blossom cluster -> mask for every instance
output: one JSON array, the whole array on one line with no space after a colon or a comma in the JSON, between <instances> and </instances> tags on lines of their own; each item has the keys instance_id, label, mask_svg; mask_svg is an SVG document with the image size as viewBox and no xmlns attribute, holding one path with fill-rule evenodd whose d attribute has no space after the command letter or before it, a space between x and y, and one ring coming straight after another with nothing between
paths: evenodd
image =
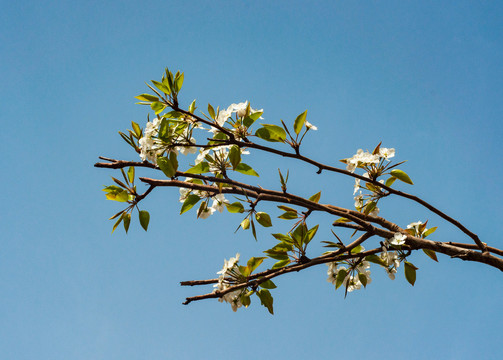
<instances>
[{"instance_id":1,"label":"blossom cluster","mask_svg":"<svg viewBox=\"0 0 503 360\"><path fill-rule=\"evenodd\" d=\"M357 167L366 167L374 165L379 163L383 159L388 160L395 156L395 148L379 148L378 153L371 153L367 151L364 152L362 149L359 149L355 155L350 158L344 159L344 162L347 164L346 169L353 173Z\"/></svg>"},{"instance_id":2,"label":"blossom cluster","mask_svg":"<svg viewBox=\"0 0 503 360\"><path fill-rule=\"evenodd\" d=\"M360 289L362 285L366 286L367 284L371 283L372 280L370 276L371 273L369 269L370 267L370 263L366 261L363 261L358 264L354 270L348 272L348 268L342 265L340 265L336 262L328 263L328 269L327 274L328 276L327 281L332 283L333 285L337 286L337 280L339 272L343 271L345 275L344 279L342 283L346 288L348 293L349 292ZM362 277L364 277L365 284L362 283Z\"/></svg>"},{"instance_id":3,"label":"blossom cluster","mask_svg":"<svg viewBox=\"0 0 503 360\"><path fill-rule=\"evenodd\" d=\"M233 103L227 109L223 110L219 110L217 115L215 119L216 123L221 127L223 127L227 120L232 117L235 113L238 118L242 118L248 115L258 112L263 112L263 108L259 110L250 108L249 113L247 111L249 106L249 102L245 101L237 104ZM218 129L212 127L211 132L217 132Z\"/></svg>"},{"instance_id":4,"label":"blossom cluster","mask_svg":"<svg viewBox=\"0 0 503 360\"><path fill-rule=\"evenodd\" d=\"M235 257L232 257L228 260L224 259L224 264L223 269L216 273L219 274L218 283L214 285L215 291L223 291L236 284L242 275L239 269L238 263L239 261L240 255L238 252ZM243 305L241 301L241 297L246 289L237 289L239 290L232 291L226 294L219 298L220 303L224 301L230 304L234 312Z\"/></svg>"},{"instance_id":5,"label":"blossom cluster","mask_svg":"<svg viewBox=\"0 0 503 360\"><path fill-rule=\"evenodd\" d=\"M230 203L225 197L224 194L220 193L212 196L211 194L205 191L198 190L194 190L189 188L179 188L180 195L179 202L184 203L187 198L191 193L200 197L208 199L204 204L199 210L198 215L199 218L205 219L212 215L216 211L222 213L225 208L225 205ZM213 200L212 205L208 206L207 204L210 199ZM192 178L186 178L185 181L187 182L191 182Z\"/></svg>"},{"instance_id":6,"label":"blossom cluster","mask_svg":"<svg viewBox=\"0 0 503 360\"><path fill-rule=\"evenodd\" d=\"M142 137L139 140L140 156L143 161L147 160L154 163L157 163L157 157L162 155L165 151L179 153L185 155L197 152L197 147L189 146L195 143L195 139L189 135L191 127L184 124L184 131L173 139L171 142L179 145L173 146L159 138L159 128L162 122L163 118L155 117L152 121L148 121ZM197 127L197 123L191 125Z\"/></svg>"}]
</instances>

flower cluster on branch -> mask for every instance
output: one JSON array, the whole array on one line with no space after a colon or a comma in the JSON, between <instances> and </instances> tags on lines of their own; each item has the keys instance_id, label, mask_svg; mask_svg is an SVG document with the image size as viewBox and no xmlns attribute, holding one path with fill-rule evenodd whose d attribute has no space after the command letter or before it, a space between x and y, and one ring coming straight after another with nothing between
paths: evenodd
<instances>
[{"instance_id":1,"label":"flower cluster on branch","mask_svg":"<svg viewBox=\"0 0 503 360\"><path fill-rule=\"evenodd\" d=\"M340 160L346 165L345 169L321 163L301 154L301 146L306 134L318 128L307 120L307 110L298 115L289 127L282 119L279 124L263 123L263 110L255 110L248 101L232 104L222 109L209 104L205 112L198 114L195 99L187 109L180 107L178 100L185 74L178 72L174 74L167 69L160 81L153 81L149 87L154 94L142 94L137 97L141 104L150 107L154 115L148 117L144 128L132 121L132 129L119 134L139 156L141 161L119 160L101 157L105 162L96 163L96 167L120 169L122 179L112 177L114 184L104 188L107 199L125 203L125 208L110 218L115 220L113 231L122 223L126 232L130 227L132 211L138 211L140 224L147 231L151 214L139 208L140 202L158 187L176 187L180 189L181 215L197 205L196 216L203 219L226 209L229 213L242 214L238 229L249 230L257 240L256 226L273 227L271 215L259 209L261 203L273 202L280 211L278 219L294 223L286 233L271 233L277 244L263 251L265 256L250 258L245 265L239 265L239 254L225 261L217 279L187 281L180 283L185 286L214 284L214 290L205 294L187 298L184 304L203 299L216 298L231 305L233 311L251 304L252 295L256 295L263 306L273 313L273 298L270 290L277 288L271 279L289 273L324 264L328 266L328 280L336 289L343 287L346 293L364 288L371 282L371 264L383 267L391 279L395 279L398 269L402 267L407 281L414 286L417 268L409 260L412 253L419 250L436 262L438 252L455 258L487 264L503 271L503 251L487 245L463 225L422 199L394 188L396 179L402 184L414 185L409 175L397 167L404 162L392 163L397 151L393 148L385 148L379 144L371 151L359 149L353 156ZM236 181L235 172L257 178L260 174L243 160L254 151L266 152L270 156L288 157L315 166L319 175L324 171L354 178L354 210L321 202L321 191L308 198L288 192L289 171L279 173L278 189L266 189L248 182ZM418 203L453 225L470 238L473 243L459 243L434 241L427 239L438 227L427 228L427 222L415 221L403 228L379 215L378 202L391 195L402 197ZM326 234L318 235L319 224L307 226L320 212L335 217L331 225L336 229L353 229L353 234L344 240L333 230L329 241ZM144 193L138 194L135 182L137 168L157 169L162 177L156 179L139 177L140 181L148 186ZM310 244L317 234L327 249L324 253L312 257ZM362 246L375 237L379 239L379 246L368 251ZM270 264L266 270L255 272L263 264ZM235 196L237 201L229 202L226 194Z\"/></svg>"}]
</instances>

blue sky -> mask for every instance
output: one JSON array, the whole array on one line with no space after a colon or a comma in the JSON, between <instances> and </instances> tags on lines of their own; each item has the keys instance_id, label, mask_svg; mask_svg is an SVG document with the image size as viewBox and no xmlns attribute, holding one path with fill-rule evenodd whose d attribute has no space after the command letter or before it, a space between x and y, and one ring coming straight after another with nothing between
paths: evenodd
<instances>
[{"instance_id":1,"label":"blue sky","mask_svg":"<svg viewBox=\"0 0 503 360\"><path fill-rule=\"evenodd\" d=\"M241 218L228 213L197 221L193 212L179 216L178 192L174 189L157 189L143 205L151 214L150 230L146 233L133 221L129 235L117 230L113 235L108 217L121 209L116 203L106 201L101 190L114 172L92 167L99 155L138 160L116 133L129 127L132 120L144 125L147 109L135 104L134 96L146 91L145 81L159 78L165 66L186 72L181 102L187 106L195 97L201 109L208 103L223 106L249 99L254 107L263 108L266 122L293 121L296 115L309 108L308 120L320 128L305 141L305 154L331 165L355 153L358 148L371 149L378 143L397 149L396 160L409 160L403 167L416 183L399 187L426 199L466 225L492 246L503 247L499 229L502 220L501 171L496 155L501 151L503 102L503 8L495 2L324 1L308 2L167 1L131 2L60 1L5 3L0 18L0 93L2 100L2 200L0 266L0 351L3 359L211 359L227 357L292 359L360 356L459 359L493 359L500 353L503 287L500 270L441 256L439 264L418 253L410 259L419 268L416 286L410 287L401 272L395 281L389 280L382 269L372 268L373 282L364 290L353 293L346 299L326 281L326 266L277 279L274 317L256 303L233 314L229 306L211 300L182 306L183 299L205 289L179 287L178 281L214 277L225 259L239 251L245 258L257 255L273 243L268 231L260 230L258 243L246 232L233 233ZM318 177L310 167L257 154L249 161L261 174L258 184L274 188L277 167L290 168L293 190L306 197L322 189L322 201L352 206L352 180L329 174ZM450 225L416 205L396 198L382 203L381 214L402 226L426 218L439 228L434 237L441 241L470 241ZM330 239L330 218L320 217L319 240Z\"/></svg>"}]
</instances>

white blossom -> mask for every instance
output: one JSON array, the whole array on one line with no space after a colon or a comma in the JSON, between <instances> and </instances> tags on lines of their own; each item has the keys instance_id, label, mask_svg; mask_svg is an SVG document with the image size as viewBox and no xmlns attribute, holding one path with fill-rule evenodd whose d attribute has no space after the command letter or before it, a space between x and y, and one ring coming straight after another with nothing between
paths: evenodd
<instances>
[{"instance_id":1,"label":"white blossom","mask_svg":"<svg viewBox=\"0 0 503 360\"><path fill-rule=\"evenodd\" d=\"M418 222L414 222L408 225L407 224L407 229L413 229L415 233L415 236L422 236L422 234L426 232L429 229L423 229L423 231L420 231L420 229L423 224L421 221L416 221Z\"/></svg>"},{"instance_id":2,"label":"white blossom","mask_svg":"<svg viewBox=\"0 0 503 360\"><path fill-rule=\"evenodd\" d=\"M202 219L205 219L212 215L215 211L215 208L211 207L204 206L204 208L200 209L199 214L198 212L198 217Z\"/></svg>"},{"instance_id":3,"label":"white blossom","mask_svg":"<svg viewBox=\"0 0 503 360\"><path fill-rule=\"evenodd\" d=\"M389 159L395 156L395 149L393 148L380 148L379 151L379 156L389 161Z\"/></svg>"},{"instance_id":4,"label":"white blossom","mask_svg":"<svg viewBox=\"0 0 503 360\"><path fill-rule=\"evenodd\" d=\"M314 131L318 130L318 128L310 123L306 120L305 123L306 128L310 130L316 130Z\"/></svg>"},{"instance_id":5,"label":"white blossom","mask_svg":"<svg viewBox=\"0 0 503 360\"><path fill-rule=\"evenodd\" d=\"M361 166L380 163L379 162L379 155L375 154L375 155L370 153L367 151L364 152L362 149L358 149L357 153L350 158L346 159L345 160L345 161L347 165L347 170L353 173L357 166Z\"/></svg>"},{"instance_id":6,"label":"white blossom","mask_svg":"<svg viewBox=\"0 0 503 360\"><path fill-rule=\"evenodd\" d=\"M406 235L399 232L396 232L392 238L388 239L389 243L393 245L401 245L405 244L405 241L407 237Z\"/></svg>"},{"instance_id":7,"label":"white blossom","mask_svg":"<svg viewBox=\"0 0 503 360\"><path fill-rule=\"evenodd\" d=\"M238 264L240 255L238 252L235 257L233 257L228 260L224 259L224 265L222 269L218 272L219 276L218 283L214 285L215 291L222 291L228 289L231 285L230 281L235 280L236 275L240 274ZM241 296L243 292L243 289L237 289L239 290L232 291L226 294L219 298L220 303L224 301L231 304L232 309L235 313L242 305L241 300Z\"/></svg>"},{"instance_id":8,"label":"white blossom","mask_svg":"<svg viewBox=\"0 0 503 360\"><path fill-rule=\"evenodd\" d=\"M217 211L219 211L221 214L225 208L225 204L229 204L229 202L226 198L225 200L224 194L218 194L213 197L213 203L211 207Z\"/></svg>"}]
</instances>

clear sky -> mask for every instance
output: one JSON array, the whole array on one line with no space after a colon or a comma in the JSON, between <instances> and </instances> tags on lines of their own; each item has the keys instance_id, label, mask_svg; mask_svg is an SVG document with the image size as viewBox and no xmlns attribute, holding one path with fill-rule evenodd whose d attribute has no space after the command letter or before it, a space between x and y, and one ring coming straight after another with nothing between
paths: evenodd
<instances>
[{"instance_id":1,"label":"clear sky","mask_svg":"<svg viewBox=\"0 0 503 360\"><path fill-rule=\"evenodd\" d=\"M0 354L2 359L212 359L227 358L302 359L365 357L397 359L497 359L501 354L503 274L494 268L440 256L437 264L418 252L410 259L419 269L415 287L408 285L401 271L394 282L380 268L372 268L373 282L364 290L351 293L347 300L326 281L326 265L276 280L274 317L256 302L234 314L228 305L212 300L182 306L183 299L206 289L180 288L179 281L214 277L225 259L239 251L245 258L258 255L274 242L268 231L260 231L258 243L246 232L233 233L241 218L230 214L214 215L209 219L196 221L194 211L180 216L177 189L157 189L143 206L152 213L149 232L145 233L134 220L128 236L121 230L111 234L110 216L121 209L116 202L107 202L101 189L114 172L92 167L98 156L138 160L116 133L129 127L132 120L145 124L147 109L135 104L134 96L146 91L145 81L159 78L165 66L186 72L181 102L187 106L195 97L202 108L206 103L223 106L249 99L269 123L291 120L308 108L308 120L320 129L306 140L305 154L330 164L355 153L358 148L371 149L378 143L397 149L396 160L410 160L403 166L416 185L396 185L426 199L463 223L490 244L502 248L501 230L502 212L501 180L503 173L498 158L503 137L503 7L497 2L459 1L144 1L4 1L0 15L0 60L2 204L0 255ZM261 174L260 185L274 187L275 168L291 168L293 190L306 197L322 189L322 201L352 206L352 180L329 174L318 177L312 168L258 155L250 161ZM381 214L403 226L413 221L428 220L439 228L433 238L443 241L470 241L467 237L437 217L406 201L391 199L382 204ZM330 219L324 217L316 240L330 239Z\"/></svg>"}]
</instances>

